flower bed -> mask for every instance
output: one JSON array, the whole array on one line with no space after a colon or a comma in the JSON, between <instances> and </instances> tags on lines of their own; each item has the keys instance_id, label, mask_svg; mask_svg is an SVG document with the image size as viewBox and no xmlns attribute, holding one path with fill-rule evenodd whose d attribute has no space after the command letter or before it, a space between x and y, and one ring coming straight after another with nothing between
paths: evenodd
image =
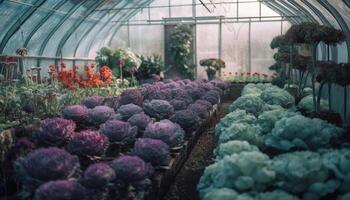
<instances>
[{"instance_id":1,"label":"flower bed","mask_svg":"<svg viewBox=\"0 0 350 200\"><path fill-rule=\"evenodd\" d=\"M295 102L284 90L275 88L269 84L249 84L243 88L242 96L230 105L230 113L218 123L214 131L218 138L218 146L214 151L215 163L207 167L197 187L202 199L228 199L232 200L239 199L289 199L293 200L304 199L310 200L325 199L346 199L349 195L349 182L347 178L349 174L350 152L349 145L344 138L344 130L318 118L308 118L296 112L296 108L288 102ZM269 95L263 94L267 91Z\"/></svg>"},{"instance_id":2,"label":"flower bed","mask_svg":"<svg viewBox=\"0 0 350 200\"><path fill-rule=\"evenodd\" d=\"M176 173L181 167L208 121L213 115L213 109L220 101L221 96L228 87L228 83L218 80L208 81L168 80L170 81L141 85L138 89L127 90L117 97L88 97L78 105L71 105L64 108L61 117L43 120L39 126L39 129L15 135L16 139L5 154L4 167L7 195L24 195L30 198L54 195L58 198L62 195L59 191L63 191L70 195L77 197L76 190L85 191L84 193L93 195L95 199L121 199L136 196L140 198L148 195L152 195L151 199L160 198ZM168 102L173 99L183 100L188 108L175 111ZM189 93L199 87L205 92L201 101L201 95L193 98ZM68 162L67 158L75 162L61 168L57 167L55 162L49 159L56 159L63 163ZM52 174L45 175L36 169L52 168ZM92 168L97 163L105 166L95 166L102 171L94 174ZM15 188L13 184L20 184L20 191L10 191L9 188ZM65 190L65 185L73 184L76 189ZM161 90L168 95L154 95ZM201 111L201 118L192 110ZM95 181L100 187L90 187ZM69 178L72 182L58 182ZM32 160L39 165L35 169ZM208 115L202 114L208 111ZM14 169L12 163L16 163ZM84 181L85 175L88 181ZM164 124L155 125L160 122Z\"/></svg>"}]
</instances>

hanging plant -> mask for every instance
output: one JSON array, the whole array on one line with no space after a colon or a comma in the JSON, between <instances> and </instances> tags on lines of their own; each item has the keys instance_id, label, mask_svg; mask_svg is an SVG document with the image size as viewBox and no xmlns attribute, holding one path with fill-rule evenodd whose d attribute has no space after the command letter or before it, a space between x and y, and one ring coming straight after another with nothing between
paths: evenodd
<instances>
[{"instance_id":1,"label":"hanging plant","mask_svg":"<svg viewBox=\"0 0 350 200\"><path fill-rule=\"evenodd\" d=\"M16 50L16 54L22 56L27 56L28 54L28 49L26 48L19 48Z\"/></svg>"},{"instance_id":2,"label":"hanging plant","mask_svg":"<svg viewBox=\"0 0 350 200\"><path fill-rule=\"evenodd\" d=\"M220 70L221 68L225 68L225 63L224 61L220 59L210 58L211 59L206 59L200 60L200 65L204 67L207 67L206 71L208 76L208 79L211 80L215 78L216 72Z\"/></svg>"},{"instance_id":3,"label":"hanging plant","mask_svg":"<svg viewBox=\"0 0 350 200\"><path fill-rule=\"evenodd\" d=\"M175 27L174 31L170 36L170 54L172 60L179 69L179 71L184 77L185 78L194 79L195 66L193 63L193 51L191 47L191 45L193 41L192 31L191 26L182 24L180 24Z\"/></svg>"}]
</instances>

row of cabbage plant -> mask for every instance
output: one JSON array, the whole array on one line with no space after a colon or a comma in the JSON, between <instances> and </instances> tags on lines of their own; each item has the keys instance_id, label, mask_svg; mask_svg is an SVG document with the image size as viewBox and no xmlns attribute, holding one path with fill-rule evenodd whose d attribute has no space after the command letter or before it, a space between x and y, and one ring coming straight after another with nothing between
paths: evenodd
<instances>
[{"instance_id":1,"label":"row of cabbage plant","mask_svg":"<svg viewBox=\"0 0 350 200\"><path fill-rule=\"evenodd\" d=\"M232 103L230 107L231 112L222 119L215 129L215 133L218 138L218 145L214 151L215 162L206 168L197 187L202 200L214 199L219 200L273 200L277 199L290 200L308 200L329 199L346 200L350 199L350 147L343 139L343 129L319 119L305 117L296 111L295 100L288 92L270 84L249 84L242 90L242 96Z\"/></svg>"}]
</instances>

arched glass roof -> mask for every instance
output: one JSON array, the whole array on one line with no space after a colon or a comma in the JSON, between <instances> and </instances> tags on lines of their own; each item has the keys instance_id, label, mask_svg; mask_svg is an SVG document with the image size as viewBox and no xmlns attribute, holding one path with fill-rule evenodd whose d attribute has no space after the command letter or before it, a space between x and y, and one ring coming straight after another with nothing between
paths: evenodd
<instances>
[{"instance_id":1,"label":"arched glass roof","mask_svg":"<svg viewBox=\"0 0 350 200\"><path fill-rule=\"evenodd\" d=\"M249 7L249 2L257 2L272 9L281 16L286 18L290 23L299 23L305 21L312 21L342 29L348 35L346 43L338 46L338 61L348 62L350 55L350 0L192 0L192 4L188 4L188 0L162 0L165 2L150 5L154 0L0 0L0 16L1 21L0 28L0 55L14 55L17 48L25 47L29 49L29 55L41 60L45 58L54 58L65 57L78 58L83 60L88 58L93 59L97 49L105 45L110 45L113 38L117 37L123 24L130 23L129 19L133 19L133 23L137 23L137 19L149 18L150 21L165 12L170 12L172 17L191 17L193 5L197 8L195 12L199 13L206 13L206 16L215 16L215 13L208 12L207 7L217 8L219 4L225 9L226 17L237 17L235 13L242 17L247 16L245 10L253 10L262 11L261 6L256 8ZM297 19L289 16L299 16Z\"/></svg>"}]
</instances>

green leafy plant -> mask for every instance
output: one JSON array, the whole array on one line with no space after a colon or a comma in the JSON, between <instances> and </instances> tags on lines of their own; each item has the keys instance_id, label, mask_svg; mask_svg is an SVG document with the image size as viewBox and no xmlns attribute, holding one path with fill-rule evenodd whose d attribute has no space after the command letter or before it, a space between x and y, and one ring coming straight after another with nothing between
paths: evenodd
<instances>
[{"instance_id":1,"label":"green leafy plant","mask_svg":"<svg viewBox=\"0 0 350 200\"><path fill-rule=\"evenodd\" d=\"M225 68L225 63L224 61L220 59L210 58L211 59L206 59L200 60L200 65L204 67L207 67L206 71L208 76L208 79L211 80L215 78L216 72L220 70L221 68Z\"/></svg>"},{"instance_id":2,"label":"green leafy plant","mask_svg":"<svg viewBox=\"0 0 350 200\"><path fill-rule=\"evenodd\" d=\"M152 75L160 75L160 74L164 69L164 63L162 60L161 56L159 55L154 54L153 56L145 57L141 56L140 58L141 60L141 64L136 75L136 76L138 80L151 79L152 77Z\"/></svg>"},{"instance_id":3,"label":"green leafy plant","mask_svg":"<svg viewBox=\"0 0 350 200\"><path fill-rule=\"evenodd\" d=\"M174 32L170 35L170 46L171 58L177 68L179 68L179 72L184 76L184 78L194 79L195 66L193 63L193 51L191 47L191 43L193 42L193 38L192 33L191 26L182 24L178 24L175 28Z\"/></svg>"}]
</instances>

